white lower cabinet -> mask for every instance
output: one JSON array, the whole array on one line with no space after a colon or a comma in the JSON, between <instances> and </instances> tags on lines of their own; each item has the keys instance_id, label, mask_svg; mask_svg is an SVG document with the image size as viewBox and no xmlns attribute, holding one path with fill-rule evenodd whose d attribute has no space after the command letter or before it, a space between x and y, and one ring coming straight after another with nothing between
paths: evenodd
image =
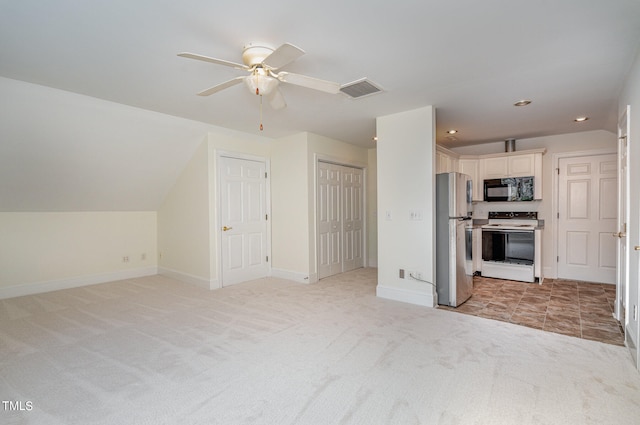
<instances>
[{"instance_id":1,"label":"white lower cabinet","mask_svg":"<svg viewBox=\"0 0 640 425\"><path fill-rule=\"evenodd\" d=\"M534 241L535 245L534 260L534 274L540 284L542 284L544 277L542 271L543 270L542 263L542 229L536 229L534 232Z\"/></svg>"},{"instance_id":2,"label":"white lower cabinet","mask_svg":"<svg viewBox=\"0 0 640 425\"><path fill-rule=\"evenodd\" d=\"M474 227L472 231L472 249L473 271L475 272L482 273L482 229L479 227Z\"/></svg>"}]
</instances>

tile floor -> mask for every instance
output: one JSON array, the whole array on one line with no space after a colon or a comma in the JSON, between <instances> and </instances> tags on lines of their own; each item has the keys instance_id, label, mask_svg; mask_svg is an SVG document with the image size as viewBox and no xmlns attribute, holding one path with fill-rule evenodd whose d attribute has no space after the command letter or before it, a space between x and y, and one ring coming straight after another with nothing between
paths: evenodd
<instances>
[{"instance_id":1,"label":"tile floor","mask_svg":"<svg viewBox=\"0 0 640 425\"><path fill-rule=\"evenodd\" d=\"M618 345L624 345L624 336L620 323L612 317L616 290L614 285L601 284L575 281L546 279L543 284L519 282L475 276L473 293L470 299L456 308L440 306L442 308L462 313L503 321L556 333Z\"/></svg>"}]
</instances>

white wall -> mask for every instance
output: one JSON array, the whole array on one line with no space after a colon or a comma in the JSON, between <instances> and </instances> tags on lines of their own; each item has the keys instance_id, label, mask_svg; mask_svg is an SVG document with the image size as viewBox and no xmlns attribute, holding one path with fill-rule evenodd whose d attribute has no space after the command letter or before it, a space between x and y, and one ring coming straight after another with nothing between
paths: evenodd
<instances>
[{"instance_id":1,"label":"white wall","mask_svg":"<svg viewBox=\"0 0 640 425\"><path fill-rule=\"evenodd\" d=\"M517 151L523 151L529 149L546 148L546 152L543 156L543 200L529 203L492 203L480 202L474 204L474 218L486 218L489 211L537 211L540 219L545 220L545 228L543 232L543 272L546 277L555 278L557 271L555 259L557 241L553 238L552 225L553 215L554 173L557 166L554 162L554 154L574 152L600 151L604 149L617 150L617 138L615 134L602 130L584 132L517 140L516 145ZM456 153L463 155L474 155L504 152L504 141L492 143L455 148L450 149Z\"/></svg>"},{"instance_id":2,"label":"white wall","mask_svg":"<svg viewBox=\"0 0 640 425\"><path fill-rule=\"evenodd\" d=\"M158 247L160 272L203 287L210 288L215 280L211 275L210 266L211 259L209 205L209 141L205 138L167 195L158 212Z\"/></svg>"},{"instance_id":3,"label":"white wall","mask_svg":"<svg viewBox=\"0 0 640 425\"><path fill-rule=\"evenodd\" d=\"M307 133L300 133L272 141L271 165L272 235L272 273L277 276L286 277L301 282L309 282L315 280L310 261L310 251L309 230L312 222L309 221L309 182L307 154L308 150Z\"/></svg>"},{"instance_id":4,"label":"white wall","mask_svg":"<svg viewBox=\"0 0 640 425\"><path fill-rule=\"evenodd\" d=\"M378 267L378 244L377 231L378 221L377 198L377 149L368 149L368 156L367 191L367 245L368 267Z\"/></svg>"},{"instance_id":5,"label":"white wall","mask_svg":"<svg viewBox=\"0 0 640 425\"><path fill-rule=\"evenodd\" d=\"M640 251L635 251L634 246L640 246L640 108L640 52L636 57L635 62L630 72L618 104L619 116L630 104L630 114L628 118L630 123L630 130L628 135L629 149L629 165L628 169L629 187L631 195L628 207L629 212L627 234L629 257L628 264L630 271L626 309L628 316L626 337L630 346L635 348L636 367L640 368L640 328L637 316L633 318L633 312L640 304L639 276L640 272Z\"/></svg>"},{"instance_id":6,"label":"white wall","mask_svg":"<svg viewBox=\"0 0 640 425\"><path fill-rule=\"evenodd\" d=\"M435 159L435 109L430 106L410 111L377 118L377 128L378 222L378 296L428 306L435 306L435 287L430 284L413 280L399 278L399 268L421 273L424 280L435 284L434 251L435 241L435 188L434 181ZM411 209L422 213L423 220L408 220Z\"/></svg>"},{"instance_id":7,"label":"white wall","mask_svg":"<svg viewBox=\"0 0 640 425\"><path fill-rule=\"evenodd\" d=\"M12 213L0 213L0 298L5 298L74 287L153 274L157 273L157 212L16 212ZM122 260L126 255L128 262Z\"/></svg>"}]
</instances>

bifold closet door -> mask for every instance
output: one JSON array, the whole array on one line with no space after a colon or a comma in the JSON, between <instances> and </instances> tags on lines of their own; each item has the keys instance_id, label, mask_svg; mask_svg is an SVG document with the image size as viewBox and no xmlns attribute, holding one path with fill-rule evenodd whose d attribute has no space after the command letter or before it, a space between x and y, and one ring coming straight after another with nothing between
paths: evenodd
<instances>
[{"instance_id":1,"label":"bifold closet door","mask_svg":"<svg viewBox=\"0 0 640 425\"><path fill-rule=\"evenodd\" d=\"M337 165L320 162L318 164L318 196L317 205L318 227L318 276L320 279L338 273L342 271L342 259L341 248L342 230L340 209L341 191L341 175L340 170Z\"/></svg>"},{"instance_id":2,"label":"bifold closet door","mask_svg":"<svg viewBox=\"0 0 640 425\"><path fill-rule=\"evenodd\" d=\"M363 228L363 170L324 162L318 162L318 195L317 206L318 228L318 279L364 266L363 246L364 241Z\"/></svg>"},{"instance_id":3,"label":"bifold closet door","mask_svg":"<svg viewBox=\"0 0 640 425\"><path fill-rule=\"evenodd\" d=\"M363 174L363 170L349 167L342 167L341 177L342 183L342 199L343 203L342 214L343 236L343 266L342 271L347 271L363 267Z\"/></svg>"}]
</instances>

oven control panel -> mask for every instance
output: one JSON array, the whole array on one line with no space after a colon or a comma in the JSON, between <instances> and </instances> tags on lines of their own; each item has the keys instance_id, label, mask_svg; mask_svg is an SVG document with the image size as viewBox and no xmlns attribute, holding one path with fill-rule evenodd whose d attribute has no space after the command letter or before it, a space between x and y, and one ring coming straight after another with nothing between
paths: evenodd
<instances>
[{"instance_id":1,"label":"oven control panel","mask_svg":"<svg viewBox=\"0 0 640 425\"><path fill-rule=\"evenodd\" d=\"M538 213L529 211L529 212L516 211L516 212L492 211L488 212L488 219L522 219L537 220Z\"/></svg>"}]
</instances>

